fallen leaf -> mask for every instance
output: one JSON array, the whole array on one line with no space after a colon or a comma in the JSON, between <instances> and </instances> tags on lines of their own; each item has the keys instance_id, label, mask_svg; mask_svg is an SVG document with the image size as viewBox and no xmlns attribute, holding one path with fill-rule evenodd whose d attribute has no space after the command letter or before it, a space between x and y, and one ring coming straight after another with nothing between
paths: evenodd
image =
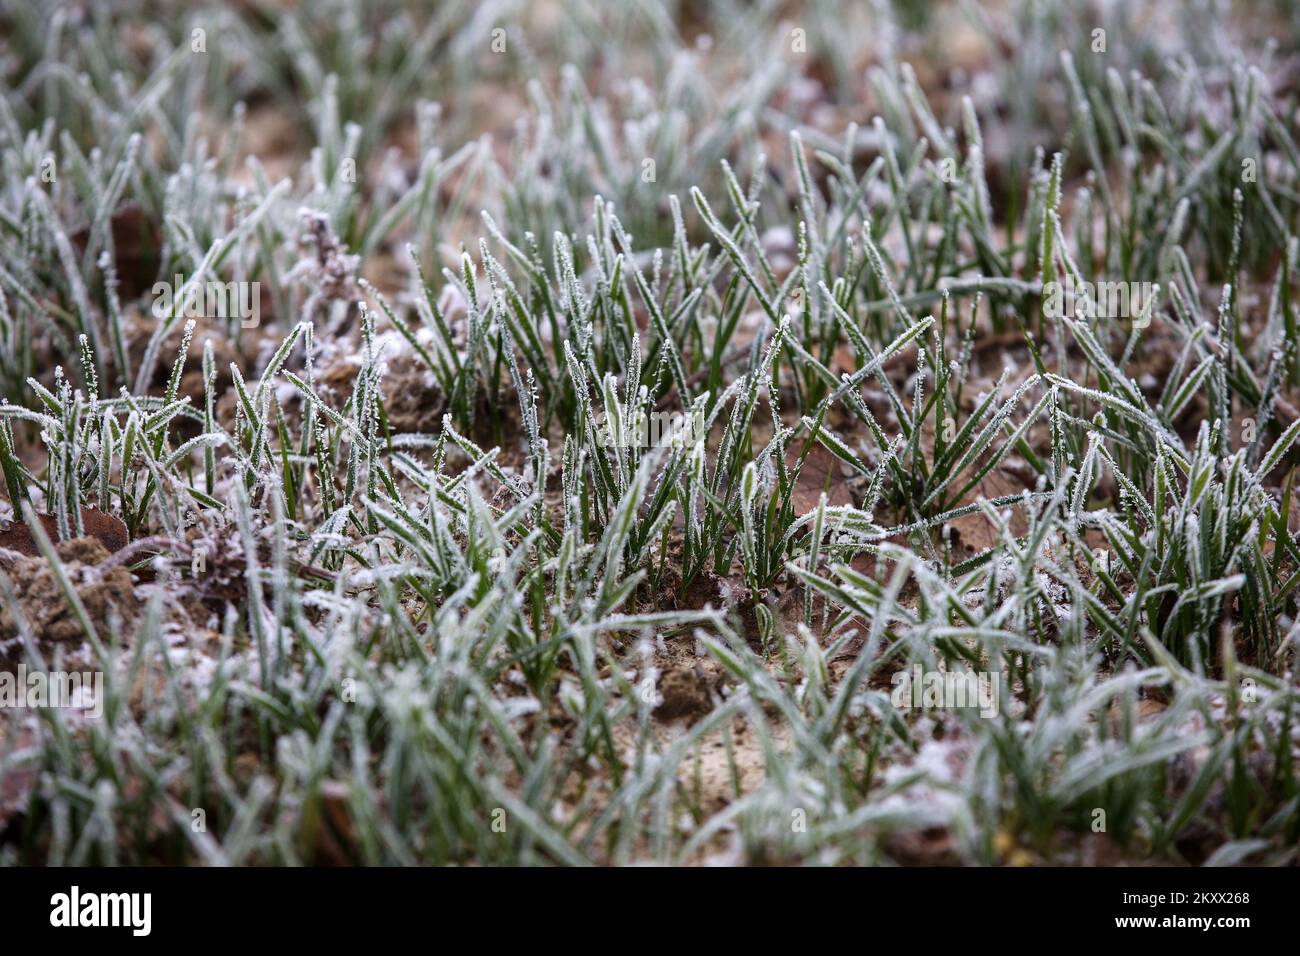
<instances>
[{"instance_id":1,"label":"fallen leaf","mask_svg":"<svg viewBox=\"0 0 1300 956\"><path fill-rule=\"evenodd\" d=\"M796 515L803 515L816 509L823 489L826 491L828 506L849 505L853 504L848 483L840 468L841 462L824 446L819 443L814 445L803 465L793 491L793 502ZM787 467L794 468L802 449L792 448L787 450Z\"/></svg>"},{"instance_id":2,"label":"fallen leaf","mask_svg":"<svg viewBox=\"0 0 1300 956\"><path fill-rule=\"evenodd\" d=\"M994 526L980 510L949 520L948 525L974 555L999 544L1001 539ZM1025 490L1023 483L1008 475L999 467L990 472L967 497L963 504L973 503L981 497L989 500L1015 494ZM1009 523L1011 533L1018 536L1027 533L1027 522L1022 509L1012 507Z\"/></svg>"},{"instance_id":3,"label":"fallen leaf","mask_svg":"<svg viewBox=\"0 0 1300 956\"><path fill-rule=\"evenodd\" d=\"M119 551L127 545L129 536L127 527L119 518L96 509L82 507L81 514L85 535L97 539L111 553ZM40 556L40 552L30 528L24 522L16 521L6 529L0 531L0 549L6 549L30 557ZM38 518L50 540L58 540L57 520L54 516L39 513Z\"/></svg>"},{"instance_id":4,"label":"fallen leaf","mask_svg":"<svg viewBox=\"0 0 1300 956\"><path fill-rule=\"evenodd\" d=\"M6 733L0 732L0 753L7 762L4 772L0 772L0 834L4 833L13 818L26 812L30 796L39 778L39 753L36 747L36 734L14 718L9 726L16 736L10 741ZM0 731L4 729L4 725L0 725Z\"/></svg>"},{"instance_id":5,"label":"fallen leaf","mask_svg":"<svg viewBox=\"0 0 1300 956\"><path fill-rule=\"evenodd\" d=\"M119 293L123 300L134 299L149 289L157 275L160 263L161 237L157 226L137 203L126 203L113 213L110 224L114 253L114 266L119 284ZM70 239L79 253L84 254L90 239L90 231L88 226L72 234Z\"/></svg>"}]
</instances>

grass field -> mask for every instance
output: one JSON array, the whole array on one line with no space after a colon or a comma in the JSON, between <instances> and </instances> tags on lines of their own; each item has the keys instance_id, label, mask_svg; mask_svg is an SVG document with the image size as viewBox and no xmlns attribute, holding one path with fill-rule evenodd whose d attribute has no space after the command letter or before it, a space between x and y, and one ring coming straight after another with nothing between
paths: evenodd
<instances>
[{"instance_id":1,"label":"grass field","mask_svg":"<svg viewBox=\"0 0 1300 956\"><path fill-rule=\"evenodd\" d=\"M834 2L247 0L0 3L0 864L1296 864L1300 832L1300 685L1297 681L1300 419L1300 6L1274 2ZM52 689L75 674L91 686L56 702Z\"/></svg>"}]
</instances>

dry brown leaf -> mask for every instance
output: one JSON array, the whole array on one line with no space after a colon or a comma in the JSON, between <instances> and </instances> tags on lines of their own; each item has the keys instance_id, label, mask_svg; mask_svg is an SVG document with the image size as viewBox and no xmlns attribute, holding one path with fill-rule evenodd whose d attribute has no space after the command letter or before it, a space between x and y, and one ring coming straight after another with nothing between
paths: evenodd
<instances>
[{"instance_id":1,"label":"dry brown leaf","mask_svg":"<svg viewBox=\"0 0 1300 956\"><path fill-rule=\"evenodd\" d=\"M840 506L853 504L847 479L843 476L839 461L824 445L815 444L803 464L793 492L792 499L796 515L806 514L817 508L822 490L826 492L828 506ZM803 449L790 448L786 451L787 467L794 468Z\"/></svg>"},{"instance_id":2,"label":"dry brown leaf","mask_svg":"<svg viewBox=\"0 0 1300 956\"><path fill-rule=\"evenodd\" d=\"M128 528L119 518L93 508L82 508L81 513L82 522L86 536L95 538L111 553L119 551L127 545L129 538ZM39 557L40 553L31 530L24 522L15 521L7 528L0 531L0 548L17 552L28 557ZM54 542L59 538L56 517L46 514L37 515L48 537Z\"/></svg>"}]
</instances>

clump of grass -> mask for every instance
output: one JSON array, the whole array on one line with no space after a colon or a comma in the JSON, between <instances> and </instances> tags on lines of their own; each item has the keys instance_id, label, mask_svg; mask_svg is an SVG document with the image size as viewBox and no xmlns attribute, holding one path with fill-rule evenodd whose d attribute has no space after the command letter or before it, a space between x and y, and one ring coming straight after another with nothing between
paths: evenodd
<instances>
[{"instance_id":1,"label":"clump of grass","mask_svg":"<svg viewBox=\"0 0 1300 956\"><path fill-rule=\"evenodd\" d=\"M87 618L85 658L109 675L103 721L48 708L0 747L0 774L26 775L21 807L0 807L0 860L56 863L532 863L933 861L913 849L918 832L944 832L943 862L1090 859L1101 845L1127 859L1288 862L1300 836L1293 628L1300 564L1290 509L1300 416L1294 404L1299 153L1285 125L1295 95L1270 81L1270 61L1206 43L1170 64L1117 9L1095 24L1067 3L941 8L934 18L818 2L796 27L767 12L677 21L670 6L565 5L578 30L538 33L515 5L420 10L339 0L331 17L195 8L126 48L127 14L6 4L0 130L0 457L7 499L55 570L62 566L35 513L52 514L59 539L81 536L87 506L122 519L145 613L127 633ZM984 46L982 82L953 97L899 55L939 43L956 18L1021 40ZM1000 674L996 713L905 710L886 688L909 670ZM263 323L187 316L184 293L208 283L258 283ZM287 156L247 154L247 128L302 97L310 104ZM687 661L707 705L688 722L664 719L665 671ZM509 151L495 150L473 95L519 96ZM1050 284L1152 292L1116 315L1094 290L1065 311L1050 307ZM438 406L426 432L395 429L389 409L409 391ZM1232 29L1199 6L1156 4L1203 39ZM856 48L841 27L858 16L901 45ZM33 667L46 665L38 636L19 618L12 644ZM158 315L146 290L177 274L183 287ZM821 63L826 121L799 99ZM678 426L645 443L645 424L667 414ZM805 30L820 62L790 44L791 29ZM702 767L721 743L720 786ZM6 601L23 586L0 569Z\"/></svg>"}]
</instances>

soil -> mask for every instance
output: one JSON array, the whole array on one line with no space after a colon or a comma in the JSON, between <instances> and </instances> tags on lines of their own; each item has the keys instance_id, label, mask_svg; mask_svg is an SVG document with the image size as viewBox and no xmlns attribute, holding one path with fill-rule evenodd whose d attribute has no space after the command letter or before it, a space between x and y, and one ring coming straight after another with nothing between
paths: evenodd
<instances>
[{"instance_id":1,"label":"soil","mask_svg":"<svg viewBox=\"0 0 1300 956\"><path fill-rule=\"evenodd\" d=\"M8 652L0 650L0 667L10 669L21 660L22 652L15 612L19 611L29 624L41 652L55 645L63 645L70 648L80 646L86 636L77 617L48 561L40 557L23 557L6 571L18 596L18 607L0 607L0 648L6 648ZM55 548L67 576L90 619L101 631L100 637L108 637L104 627L117 620L123 628L134 622L138 614L139 604L130 572L121 565L104 568L98 567L109 558L110 552L98 538L84 537L56 543Z\"/></svg>"},{"instance_id":2,"label":"soil","mask_svg":"<svg viewBox=\"0 0 1300 956\"><path fill-rule=\"evenodd\" d=\"M655 716L664 719L686 717L692 722L710 711L713 705L707 681L699 668L675 667L662 674L658 683L658 691L662 701L655 711Z\"/></svg>"}]
</instances>

